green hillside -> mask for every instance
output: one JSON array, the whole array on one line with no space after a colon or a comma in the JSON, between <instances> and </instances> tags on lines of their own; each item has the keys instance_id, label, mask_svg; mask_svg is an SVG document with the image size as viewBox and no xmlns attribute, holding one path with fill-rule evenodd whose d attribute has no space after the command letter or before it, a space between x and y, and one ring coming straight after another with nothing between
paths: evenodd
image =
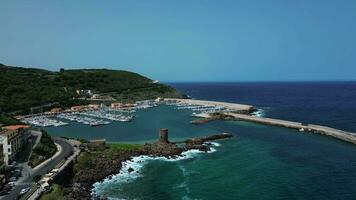
<instances>
[{"instance_id":1,"label":"green hillside","mask_svg":"<svg viewBox=\"0 0 356 200\"><path fill-rule=\"evenodd\" d=\"M160 83L153 83L151 79L147 78L136 73L118 70L98 69L62 70L59 72L55 72L39 69L30 68L12 67L0 64L0 111L5 113L22 110L28 112L30 107L49 103L58 102L63 106L74 104L79 104L73 98L76 94L76 89L91 90L95 93L107 94L112 96L117 100L127 102L132 102L137 100L150 99L158 97L176 97L181 98L185 96L171 87Z\"/></svg>"}]
</instances>

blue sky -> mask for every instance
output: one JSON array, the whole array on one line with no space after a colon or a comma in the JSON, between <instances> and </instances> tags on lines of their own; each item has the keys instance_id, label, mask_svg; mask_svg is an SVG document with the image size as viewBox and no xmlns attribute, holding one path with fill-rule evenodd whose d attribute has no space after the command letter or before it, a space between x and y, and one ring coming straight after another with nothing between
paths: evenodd
<instances>
[{"instance_id":1,"label":"blue sky","mask_svg":"<svg viewBox=\"0 0 356 200\"><path fill-rule=\"evenodd\" d=\"M57 70L61 67L68 68L108 68L130 70L163 81L288 81L333 80L356 80L356 0L263 0L229 1L189 0L163 1L147 0L137 1L133 0L93 1L89 0L77 1L65 0L41 1L35 0L29 1L1 0L0 5L0 63L17 66L36 67Z\"/></svg>"}]
</instances>

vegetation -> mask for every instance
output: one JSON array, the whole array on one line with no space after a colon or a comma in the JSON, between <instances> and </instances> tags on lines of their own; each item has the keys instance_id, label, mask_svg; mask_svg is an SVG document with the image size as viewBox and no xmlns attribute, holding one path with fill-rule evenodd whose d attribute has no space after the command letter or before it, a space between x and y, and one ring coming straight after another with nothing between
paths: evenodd
<instances>
[{"instance_id":1,"label":"vegetation","mask_svg":"<svg viewBox=\"0 0 356 200\"><path fill-rule=\"evenodd\" d=\"M115 143L111 143L106 145L107 148L103 150L101 149L97 149L94 151L86 152L82 152L77 159L77 161L74 166L74 173L78 172L78 171L87 169L94 165L95 165L94 161L96 157L103 155L110 157L115 153L126 150L135 149L139 148L143 145L139 144L127 144Z\"/></svg>"},{"instance_id":2,"label":"vegetation","mask_svg":"<svg viewBox=\"0 0 356 200\"><path fill-rule=\"evenodd\" d=\"M30 158L29 165L32 167L34 167L38 165L44 161L51 157L56 153L57 149L57 148L55 144L50 136L47 132L43 131L42 130L42 135L39 144L33 150L32 154Z\"/></svg>"},{"instance_id":3,"label":"vegetation","mask_svg":"<svg viewBox=\"0 0 356 200\"><path fill-rule=\"evenodd\" d=\"M141 144L131 144L115 143L110 143L106 145L108 146L110 151L118 151L132 149L136 149L142 146Z\"/></svg>"},{"instance_id":4,"label":"vegetation","mask_svg":"<svg viewBox=\"0 0 356 200\"><path fill-rule=\"evenodd\" d=\"M73 99L77 90L90 90L95 93L108 94L120 101L124 101L129 102L139 100L150 99L158 97L185 97L173 88L159 83L155 83L151 80L138 74L126 71L117 70L99 69L66 70L61 69L59 73L40 69L15 67L11 67L0 64L0 113L5 112L7 113L16 111L25 112L30 112L30 108L36 106L50 104L58 105L65 107L82 104L86 102Z\"/></svg>"},{"instance_id":5,"label":"vegetation","mask_svg":"<svg viewBox=\"0 0 356 200\"><path fill-rule=\"evenodd\" d=\"M46 193L45 194L41 196L40 200L65 200L67 199L64 194L62 189L59 185L55 184L53 184L51 188L50 192Z\"/></svg>"},{"instance_id":6,"label":"vegetation","mask_svg":"<svg viewBox=\"0 0 356 200\"><path fill-rule=\"evenodd\" d=\"M105 148L98 148L92 149L89 151L82 151L80 155L78 156L74 165L73 174L75 174L80 171L83 170L85 171L95 165L94 161L97 157L105 155L106 156L110 156L121 151L136 149L141 147L143 145L139 144L131 144L113 143L109 143L111 144L106 144ZM41 196L40 200L64 200L68 199L68 193L69 189L68 187L55 184L53 184L50 191Z\"/></svg>"},{"instance_id":7,"label":"vegetation","mask_svg":"<svg viewBox=\"0 0 356 200\"><path fill-rule=\"evenodd\" d=\"M22 124L19 120L13 118L3 114L2 116L0 113L0 124L4 125L5 126L9 125Z\"/></svg>"}]
</instances>

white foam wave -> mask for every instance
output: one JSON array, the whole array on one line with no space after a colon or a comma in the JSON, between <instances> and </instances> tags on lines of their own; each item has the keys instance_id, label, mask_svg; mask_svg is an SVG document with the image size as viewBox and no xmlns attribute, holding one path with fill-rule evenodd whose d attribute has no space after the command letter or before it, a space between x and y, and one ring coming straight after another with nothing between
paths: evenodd
<instances>
[{"instance_id":1,"label":"white foam wave","mask_svg":"<svg viewBox=\"0 0 356 200\"><path fill-rule=\"evenodd\" d=\"M260 117L264 117L265 115L265 111L262 109L258 108L257 110L252 113L252 116Z\"/></svg>"},{"instance_id":2,"label":"white foam wave","mask_svg":"<svg viewBox=\"0 0 356 200\"><path fill-rule=\"evenodd\" d=\"M217 147L221 146L221 144L216 142L209 142L212 146Z\"/></svg>"},{"instance_id":3,"label":"white foam wave","mask_svg":"<svg viewBox=\"0 0 356 200\"><path fill-rule=\"evenodd\" d=\"M128 183L133 181L138 178L144 176L140 172L146 163L153 160L158 160L170 162L173 162L181 160L193 158L204 152L196 149L192 149L184 152L180 155L173 157L168 158L166 157L161 157L143 156L145 155L133 157L129 160L122 163L122 167L119 173L114 175L109 176L102 181L94 183L92 191L92 196L98 196L103 195L103 193L107 188L109 186L113 184L119 184ZM215 142L209 142L210 145L216 147L220 146L220 144ZM210 150L206 153L212 153L218 151L214 148L210 146ZM109 199L117 199L115 198L108 198Z\"/></svg>"}]
</instances>

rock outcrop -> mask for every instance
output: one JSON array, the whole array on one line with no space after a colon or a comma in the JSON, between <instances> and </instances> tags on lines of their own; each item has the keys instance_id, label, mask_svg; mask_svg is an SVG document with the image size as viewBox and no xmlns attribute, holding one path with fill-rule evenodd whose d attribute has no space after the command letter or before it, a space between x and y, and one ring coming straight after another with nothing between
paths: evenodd
<instances>
[{"instance_id":1,"label":"rock outcrop","mask_svg":"<svg viewBox=\"0 0 356 200\"><path fill-rule=\"evenodd\" d=\"M123 150L118 152L111 155L103 154L95 158L92 162L91 167L80 171L75 174L71 188L65 190L69 199L92 199L91 191L92 187L95 182L101 181L110 175L119 173L122 167L122 162L129 160L133 157L142 155L157 156L161 156L171 158L179 155L183 152L187 150L193 149L197 149L206 152L210 150L209 146L206 142L214 140L228 138L232 137L232 135L224 133L222 134L209 136L207 137L195 138L184 141L185 145L179 146L175 143L165 142L157 141L159 142L144 145L140 148L132 150ZM133 169L129 169L129 173L133 171Z\"/></svg>"}]
</instances>

